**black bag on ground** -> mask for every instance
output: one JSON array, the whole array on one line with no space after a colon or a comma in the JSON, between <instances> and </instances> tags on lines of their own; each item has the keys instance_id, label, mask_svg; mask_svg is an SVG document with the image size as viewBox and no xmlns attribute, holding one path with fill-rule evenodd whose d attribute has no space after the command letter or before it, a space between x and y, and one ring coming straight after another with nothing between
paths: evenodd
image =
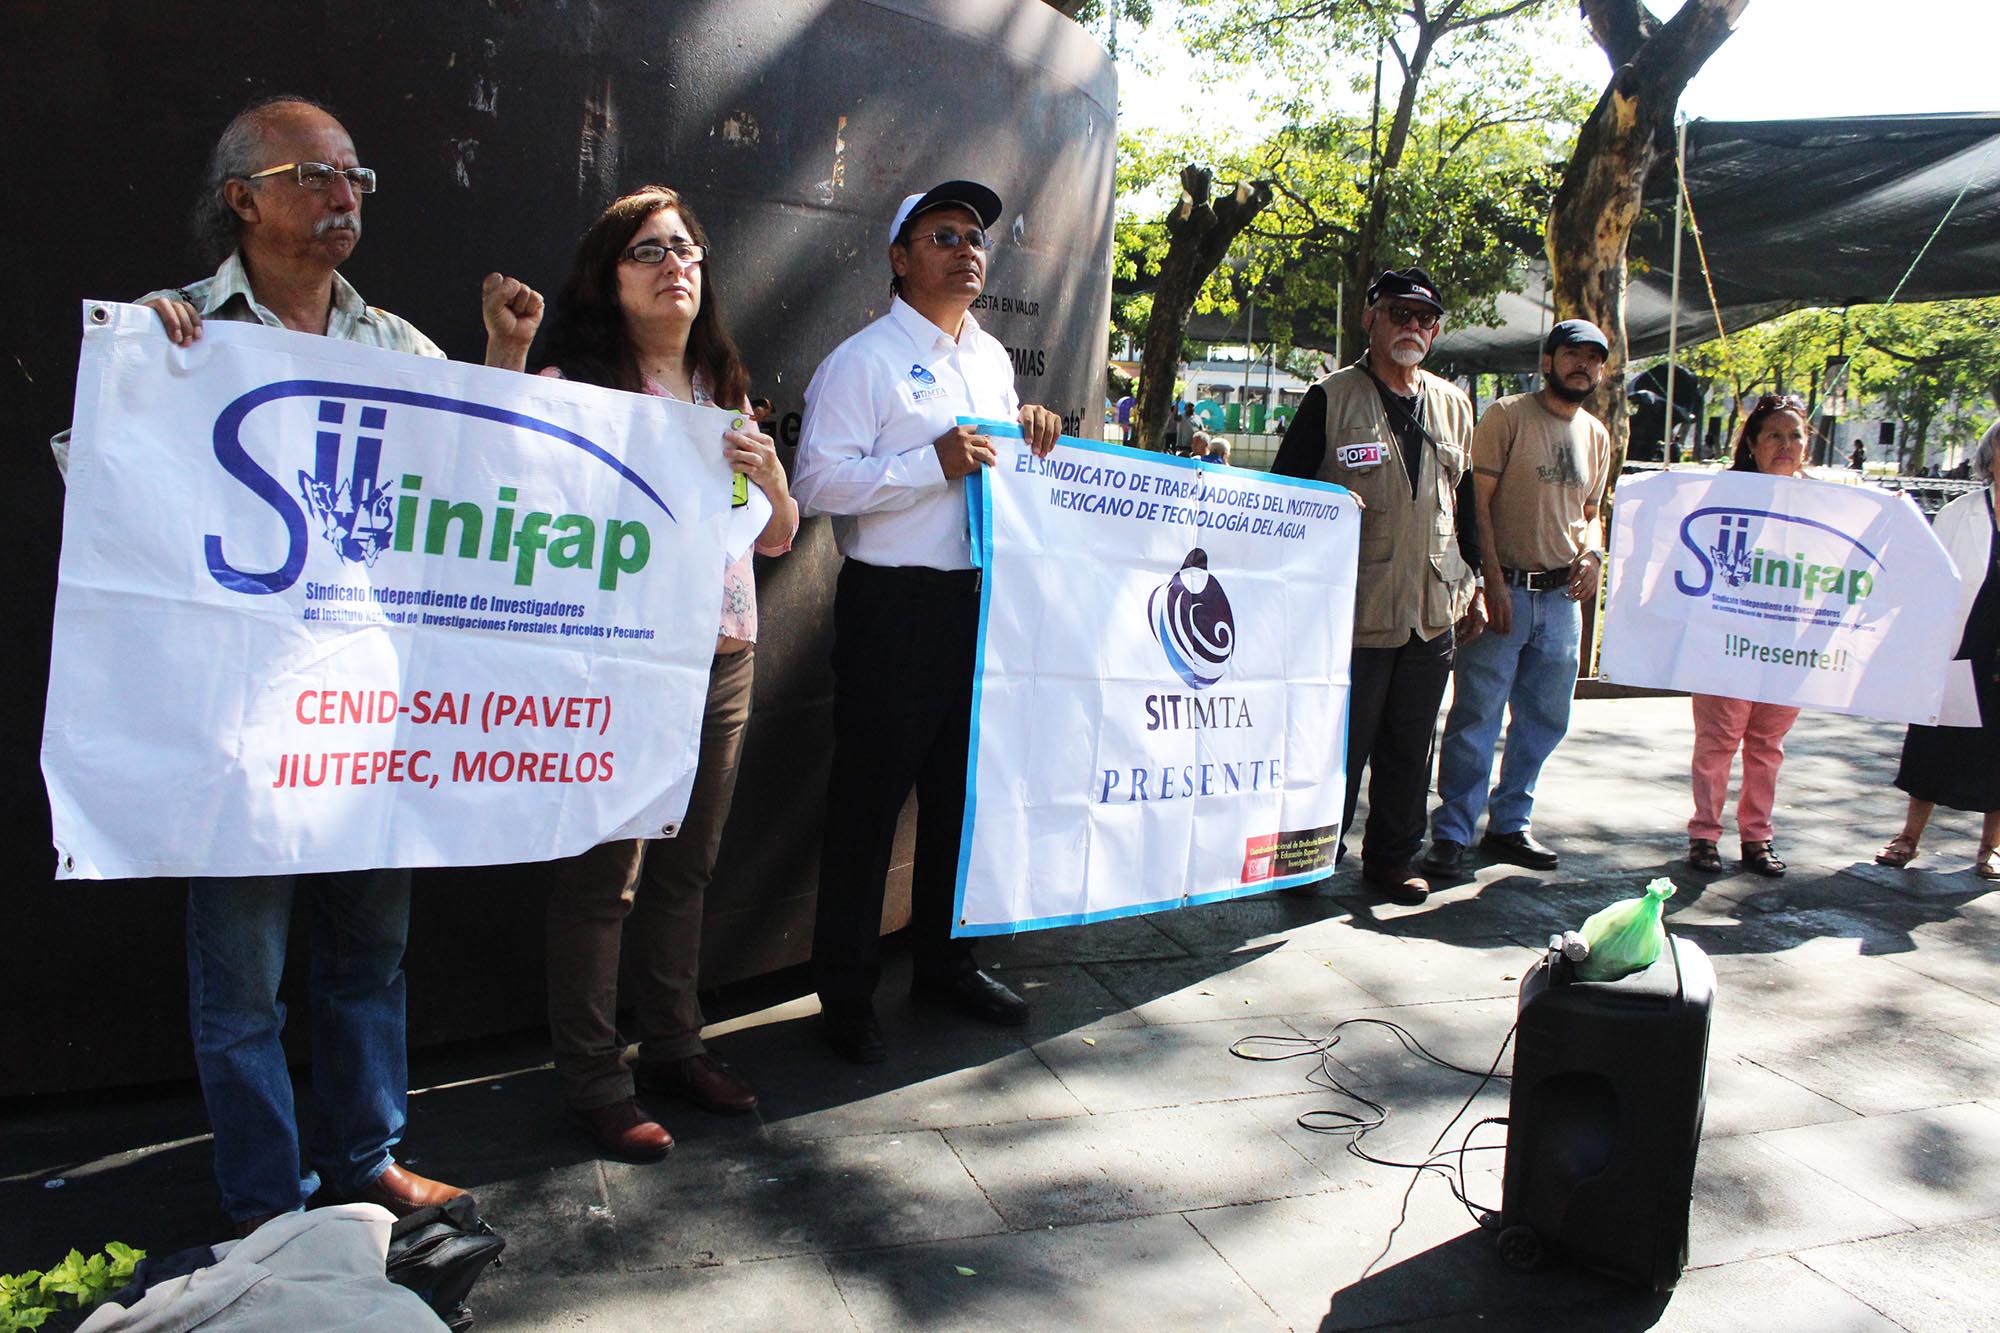
<instances>
[{"instance_id":1,"label":"black bag on ground","mask_svg":"<svg viewBox=\"0 0 2000 1333\"><path fill-rule=\"evenodd\" d=\"M442 1204L422 1208L397 1221L392 1228L385 1265L388 1279L417 1293L455 1333L471 1328L474 1318L464 1301L486 1266L498 1260L506 1242L478 1216L476 1199L467 1193Z\"/></svg>"}]
</instances>

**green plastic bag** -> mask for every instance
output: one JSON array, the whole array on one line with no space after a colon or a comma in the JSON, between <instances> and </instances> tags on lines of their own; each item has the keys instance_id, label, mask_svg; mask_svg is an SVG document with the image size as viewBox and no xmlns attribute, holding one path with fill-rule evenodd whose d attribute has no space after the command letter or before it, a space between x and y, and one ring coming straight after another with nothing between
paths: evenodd
<instances>
[{"instance_id":1,"label":"green plastic bag","mask_svg":"<svg viewBox=\"0 0 2000 1333\"><path fill-rule=\"evenodd\" d=\"M1665 947L1666 939L1662 918L1663 902L1675 893L1675 886L1668 878L1657 878L1648 885L1643 897L1617 901L1589 916L1578 931L1589 946L1589 956L1575 964L1575 977L1585 981L1612 981L1650 967Z\"/></svg>"}]
</instances>

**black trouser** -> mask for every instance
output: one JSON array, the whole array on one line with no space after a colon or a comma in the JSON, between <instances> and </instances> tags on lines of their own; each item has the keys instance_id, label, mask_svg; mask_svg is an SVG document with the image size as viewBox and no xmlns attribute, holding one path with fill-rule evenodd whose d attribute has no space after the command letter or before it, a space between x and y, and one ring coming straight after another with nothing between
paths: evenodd
<instances>
[{"instance_id":1,"label":"black trouser","mask_svg":"<svg viewBox=\"0 0 2000 1333\"><path fill-rule=\"evenodd\" d=\"M1347 774L1342 843L1353 821L1364 765L1369 768L1369 815L1362 851L1364 869L1391 874L1411 862L1420 848L1426 825L1426 802L1438 713L1453 661L1453 632L1449 628L1427 642L1413 633L1403 646L1385 649L1355 648L1351 656Z\"/></svg>"},{"instance_id":2,"label":"black trouser","mask_svg":"<svg viewBox=\"0 0 2000 1333\"><path fill-rule=\"evenodd\" d=\"M947 975L973 966L970 941L949 937L963 817L979 602L977 572L873 566L849 559L839 575L835 604L834 735L813 952L814 976L823 1003L857 1002L871 997L879 980L879 935L887 874L899 813L914 786L920 807L912 878L910 931L917 970L931 976Z\"/></svg>"}]
</instances>

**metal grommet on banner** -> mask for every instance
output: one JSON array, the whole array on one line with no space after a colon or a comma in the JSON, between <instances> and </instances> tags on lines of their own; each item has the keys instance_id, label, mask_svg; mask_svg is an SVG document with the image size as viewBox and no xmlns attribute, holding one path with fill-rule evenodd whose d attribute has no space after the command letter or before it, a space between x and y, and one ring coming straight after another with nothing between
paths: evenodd
<instances>
[{"instance_id":1,"label":"metal grommet on banner","mask_svg":"<svg viewBox=\"0 0 2000 1333\"><path fill-rule=\"evenodd\" d=\"M663 826L661 832L661 836L671 838L677 836L678 830L678 824L670 823Z\"/></svg>"},{"instance_id":2,"label":"metal grommet on banner","mask_svg":"<svg viewBox=\"0 0 2000 1333\"><path fill-rule=\"evenodd\" d=\"M91 306L89 313L89 318L92 323L102 325L108 323L110 316L109 308L102 304Z\"/></svg>"}]
</instances>

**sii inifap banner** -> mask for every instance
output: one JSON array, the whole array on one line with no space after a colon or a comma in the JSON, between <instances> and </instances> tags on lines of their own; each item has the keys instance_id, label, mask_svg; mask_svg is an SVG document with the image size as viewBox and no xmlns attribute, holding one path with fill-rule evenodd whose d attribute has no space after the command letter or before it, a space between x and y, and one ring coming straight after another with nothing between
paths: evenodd
<instances>
[{"instance_id":1,"label":"sii inifap banner","mask_svg":"<svg viewBox=\"0 0 2000 1333\"><path fill-rule=\"evenodd\" d=\"M1955 651L1959 574L1921 512L1907 498L1875 488L1746 472L1676 469L1626 480L1616 491L1610 580L1600 672L1608 680L1907 722L1936 723L1947 663Z\"/></svg>"},{"instance_id":2,"label":"sii inifap banner","mask_svg":"<svg viewBox=\"0 0 2000 1333\"><path fill-rule=\"evenodd\" d=\"M999 460L968 480L975 563L983 569L972 739L954 934L972 936L1047 927L1172 908L1318 880L1332 873L1345 789L1346 716L1359 516L1343 488L1065 437L1046 459L1036 459L1012 425L973 422L988 431Z\"/></svg>"},{"instance_id":3,"label":"sii inifap banner","mask_svg":"<svg viewBox=\"0 0 2000 1333\"><path fill-rule=\"evenodd\" d=\"M573 854L612 837L672 836L686 809L727 564L769 516L768 504L734 507L720 440L732 414L550 379L402 354L245 323L209 321L194 346L175 348L145 307L86 303L42 756L61 878L219 875L529 861Z\"/></svg>"}]
</instances>

